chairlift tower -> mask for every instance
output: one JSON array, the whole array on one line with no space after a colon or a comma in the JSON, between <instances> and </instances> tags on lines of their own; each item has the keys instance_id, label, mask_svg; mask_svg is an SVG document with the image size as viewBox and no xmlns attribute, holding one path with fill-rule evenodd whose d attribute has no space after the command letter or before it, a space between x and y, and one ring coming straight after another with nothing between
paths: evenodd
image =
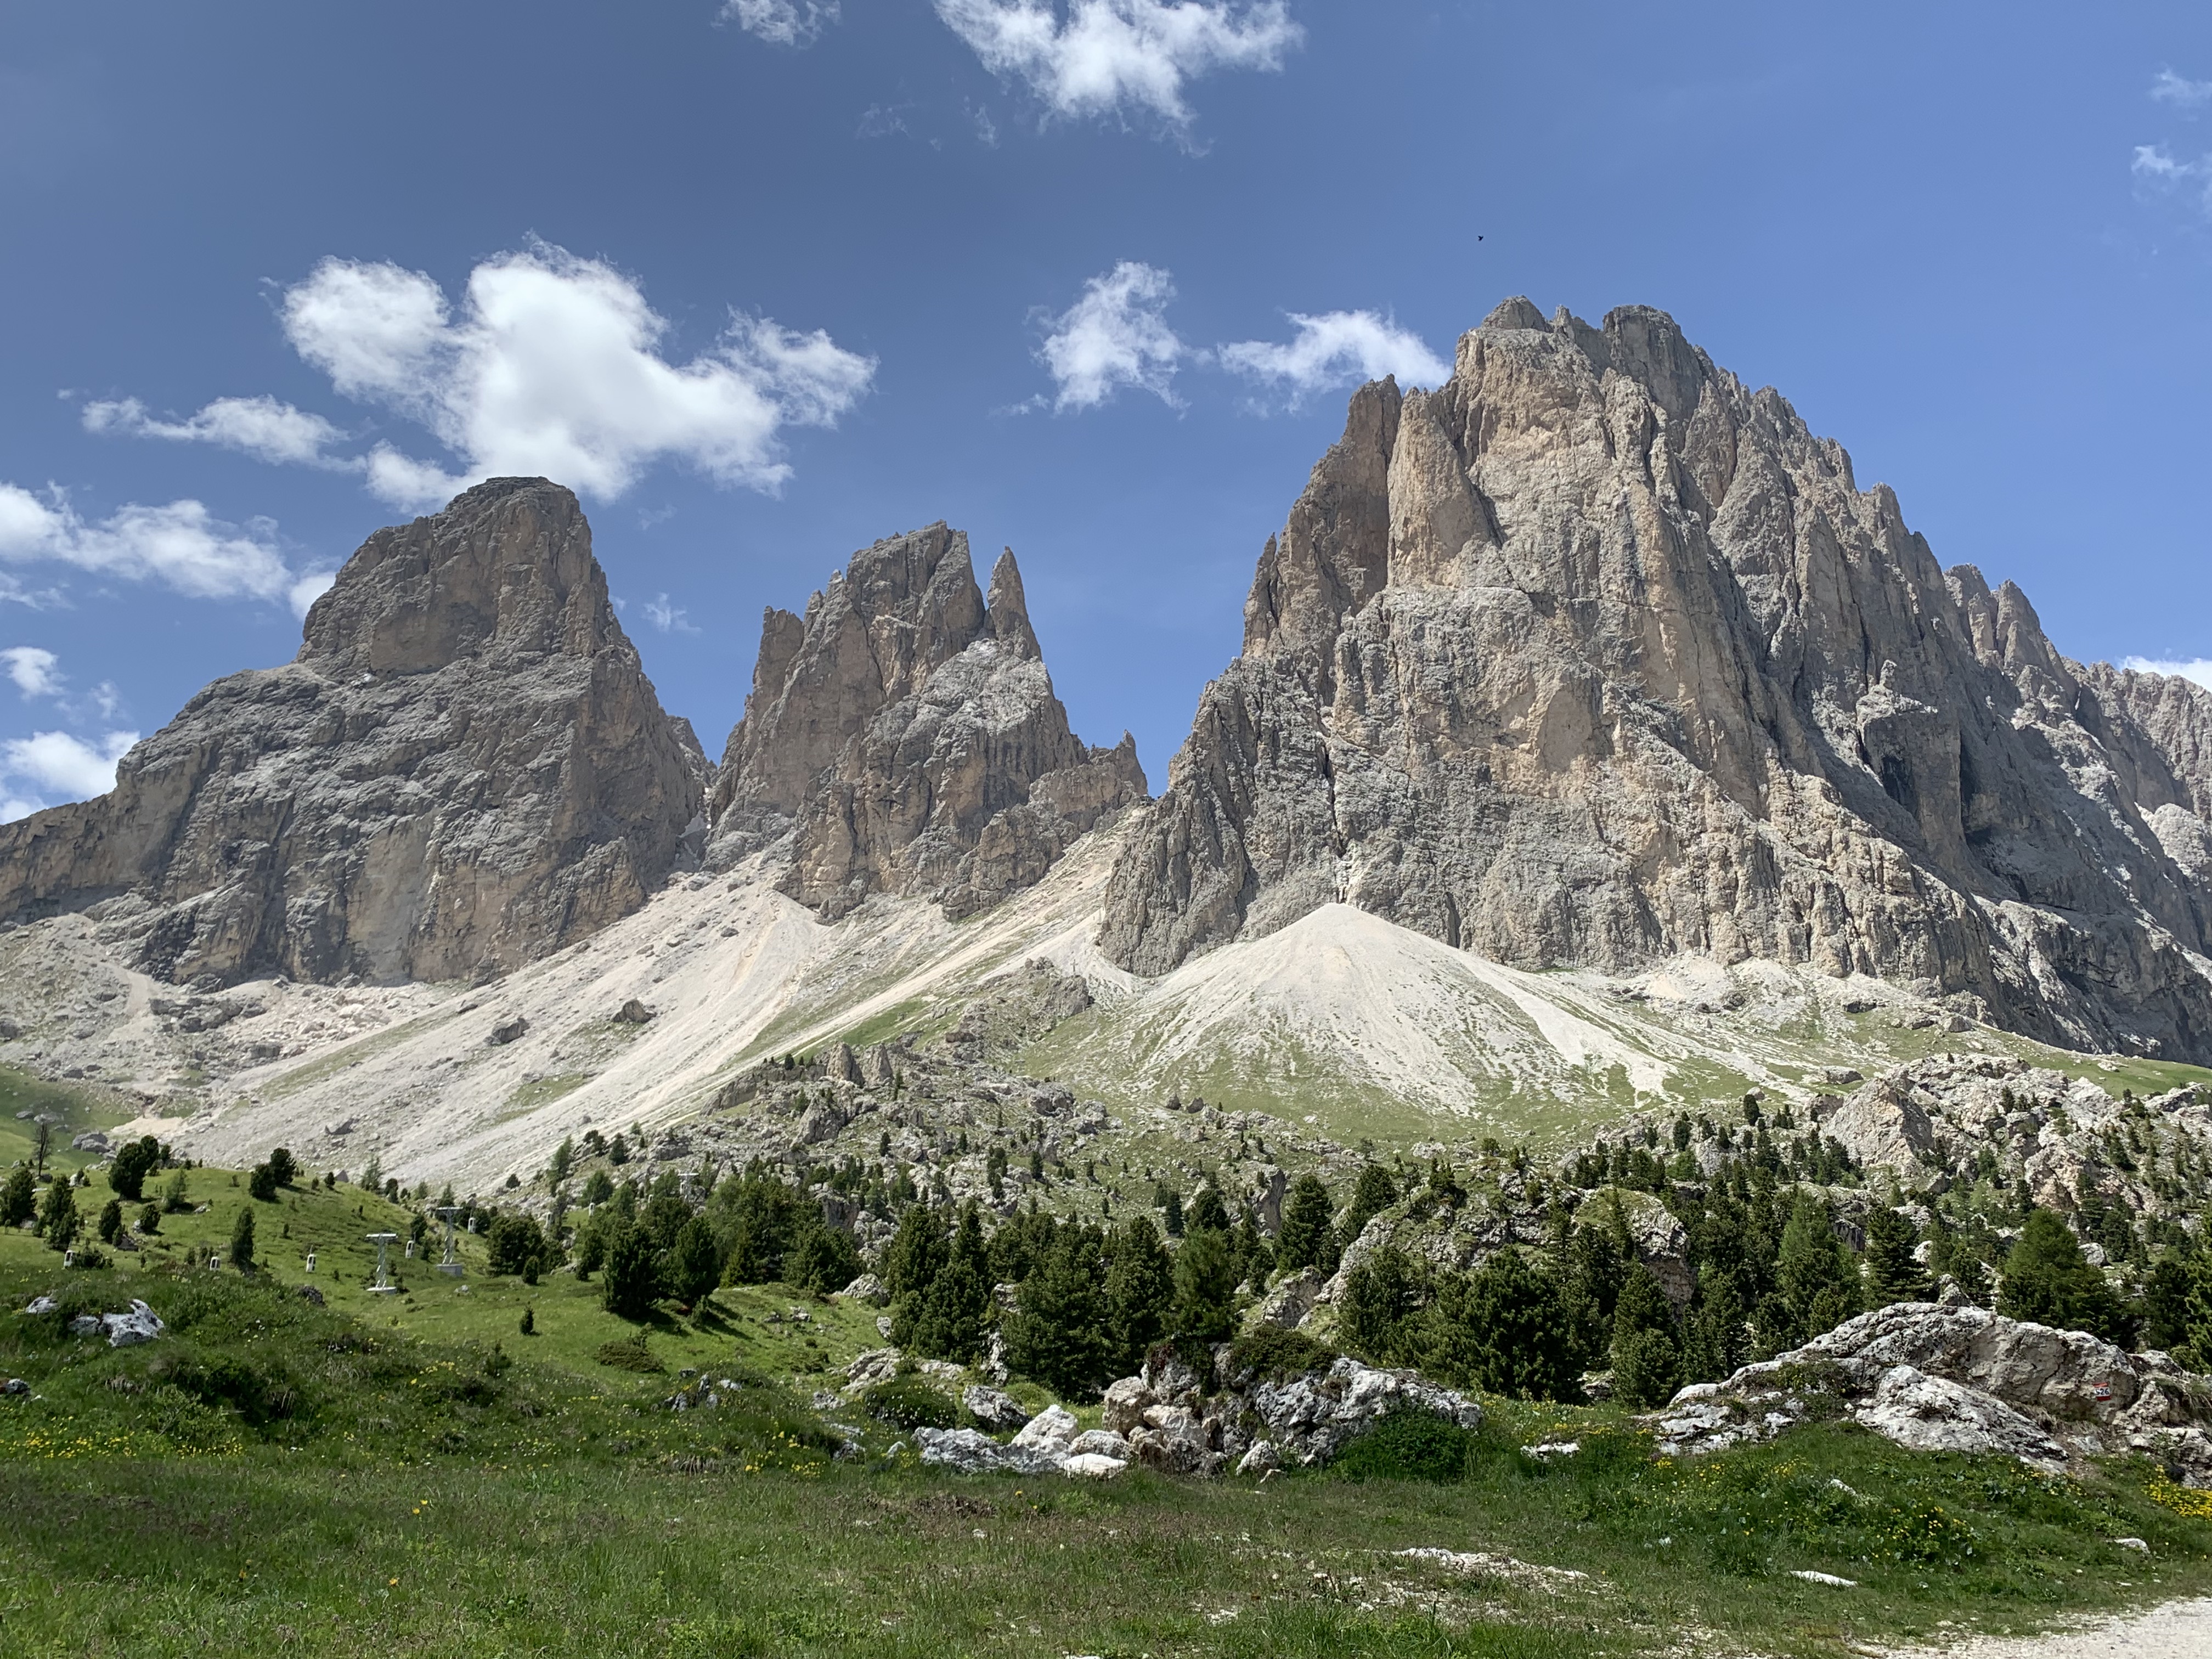
<instances>
[{"instance_id":1,"label":"chairlift tower","mask_svg":"<svg viewBox=\"0 0 2212 1659\"><path fill-rule=\"evenodd\" d=\"M434 1212L444 1224L445 1231L442 1259L438 1265L438 1271L451 1277L459 1278L465 1276L465 1266L459 1260L455 1246L455 1220L462 1212L460 1206L441 1206Z\"/></svg>"}]
</instances>

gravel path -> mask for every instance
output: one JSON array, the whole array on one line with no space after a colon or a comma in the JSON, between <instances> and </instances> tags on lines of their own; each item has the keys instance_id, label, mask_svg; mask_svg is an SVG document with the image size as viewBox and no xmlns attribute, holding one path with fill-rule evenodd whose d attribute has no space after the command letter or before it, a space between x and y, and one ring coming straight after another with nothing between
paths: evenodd
<instances>
[{"instance_id":1,"label":"gravel path","mask_svg":"<svg viewBox=\"0 0 2212 1659\"><path fill-rule=\"evenodd\" d=\"M2170 1603L2142 1613L2121 1616L2036 1638L1978 1637L1958 1645L1940 1650L1917 1649L1899 1651L1895 1659L1921 1659L1939 1653L1946 1659L2212 1659L2212 1598Z\"/></svg>"}]
</instances>

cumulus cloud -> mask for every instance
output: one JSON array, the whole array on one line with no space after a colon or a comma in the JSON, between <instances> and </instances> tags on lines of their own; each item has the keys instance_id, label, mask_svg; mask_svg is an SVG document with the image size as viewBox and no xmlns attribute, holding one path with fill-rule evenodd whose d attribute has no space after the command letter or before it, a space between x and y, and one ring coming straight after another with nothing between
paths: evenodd
<instances>
[{"instance_id":1,"label":"cumulus cloud","mask_svg":"<svg viewBox=\"0 0 2212 1659\"><path fill-rule=\"evenodd\" d=\"M1294 406L1310 393L1394 374L1404 384L1435 387L1450 376L1450 365L1437 358L1419 337L1375 312L1364 310L1312 315L1290 313L1295 337L1285 343L1250 341L1223 345L1214 355L1224 367L1282 390Z\"/></svg>"},{"instance_id":2,"label":"cumulus cloud","mask_svg":"<svg viewBox=\"0 0 2212 1659\"><path fill-rule=\"evenodd\" d=\"M62 801L82 799L106 793L114 787L117 763L139 739L137 732L108 732L94 744L58 731L36 732L28 738L12 739L0 744L0 822L9 822Z\"/></svg>"},{"instance_id":3,"label":"cumulus cloud","mask_svg":"<svg viewBox=\"0 0 2212 1659\"><path fill-rule=\"evenodd\" d=\"M53 652L41 647L21 646L0 650L0 665L4 665L4 672L25 697L51 696L58 691L62 680L58 670L58 659Z\"/></svg>"},{"instance_id":4,"label":"cumulus cloud","mask_svg":"<svg viewBox=\"0 0 2212 1659\"><path fill-rule=\"evenodd\" d=\"M326 453L343 434L326 419L270 397L219 398L184 421L171 422L153 418L137 398L89 402L82 413L82 424L88 432L212 443L269 462L340 467L348 465Z\"/></svg>"},{"instance_id":5,"label":"cumulus cloud","mask_svg":"<svg viewBox=\"0 0 2212 1659\"><path fill-rule=\"evenodd\" d=\"M93 404L85 419L94 429L228 446L265 459L354 471L380 499L404 507L436 507L471 483L500 474L544 475L605 500L624 494L647 467L663 458L689 463L720 482L773 492L789 475L779 436L786 426L830 426L869 389L876 361L839 348L825 332L800 333L764 319L735 315L714 349L681 364L667 361L658 348L668 328L633 280L605 264L542 244L479 264L458 308L429 276L389 264L326 258L283 297L282 321L289 343L342 393L418 422L462 463L457 469L381 441L358 455L333 453L343 434L326 420L270 398L221 399L182 421L155 420L132 398Z\"/></svg>"},{"instance_id":6,"label":"cumulus cloud","mask_svg":"<svg viewBox=\"0 0 2212 1659\"><path fill-rule=\"evenodd\" d=\"M1105 274L1090 280L1075 304L1051 322L1051 330L1037 355L1057 383L1056 410L1094 408L1125 385L1151 392L1172 406L1177 404L1172 380L1179 364L1192 354L1167 324L1164 311L1176 295L1169 272L1141 263L1123 260Z\"/></svg>"},{"instance_id":7,"label":"cumulus cloud","mask_svg":"<svg viewBox=\"0 0 2212 1659\"><path fill-rule=\"evenodd\" d=\"M2187 678L2212 690L2212 659L2156 659L2131 655L2123 659L2121 665L2124 670L2154 673Z\"/></svg>"},{"instance_id":8,"label":"cumulus cloud","mask_svg":"<svg viewBox=\"0 0 2212 1659\"><path fill-rule=\"evenodd\" d=\"M2198 82L2185 79L2167 67L2161 69L2153 82L2149 94L2154 100L2167 103L2184 109L2193 109L2212 105L2212 81Z\"/></svg>"},{"instance_id":9,"label":"cumulus cloud","mask_svg":"<svg viewBox=\"0 0 2212 1659\"><path fill-rule=\"evenodd\" d=\"M992 73L1023 81L1054 114L1069 118L1103 116L1133 108L1149 112L1175 127L1186 127L1193 117L1183 94L1186 82L1218 68L1279 71L1287 53L1303 42L1303 32L1280 0L1070 0L1063 17L1052 0L934 0L939 17L974 51Z\"/></svg>"},{"instance_id":10,"label":"cumulus cloud","mask_svg":"<svg viewBox=\"0 0 2212 1659\"><path fill-rule=\"evenodd\" d=\"M297 592L304 579L290 568L273 541L273 526L261 520L242 528L217 520L197 500L183 499L161 506L128 505L98 522L82 519L58 491L41 497L13 484L0 483L0 563L60 562L96 574L131 581L155 580L193 598L245 598L287 601L301 611Z\"/></svg>"},{"instance_id":11,"label":"cumulus cloud","mask_svg":"<svg viewBox=\"0 0 2212 1659\"><path fill-rule=\"evenodd\" d=\"M726 0L718 21L734 22L742 29L776 45L802 48L812 45L825 25L840 21L838 0Z\"/></svg>"}]
</instances>

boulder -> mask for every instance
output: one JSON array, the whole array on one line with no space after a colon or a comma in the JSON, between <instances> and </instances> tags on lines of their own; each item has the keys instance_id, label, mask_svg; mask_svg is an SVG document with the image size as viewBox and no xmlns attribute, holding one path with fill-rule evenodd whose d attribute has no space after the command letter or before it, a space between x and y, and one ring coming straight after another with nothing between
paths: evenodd
<instances>
[{"instance_id":1,"label":"boulder","mask_svg":"<svg viewBox=\"0 0 2212 1659\"><path fill-rule=\"evenodd\" d=\"M848 1284L839 1294L842 1297L880 1305L886 1297L887 1291L883 1280L873 1273L864 1273Z\"/></svg>"},{"instance_id":2,"label":"boulder","mask_svg":"<svg viewBox=\"0 0 2212 1659\"><path fill-rule=\"evenodd\" d=\"M1110 1479L1119 1475L1128 1467L1126 1460L1095 1453L1075 1453L1065 1457L1059 1472L1070 1478Z\"/></svg>"},{"instance_id":3,"label":"boulder","mask_svg":"<svg viewBox=\"0 0 2212 1659\"><path fill-rule=\"evenodd\" d=\"M1291 1330L1298 1328L1320 1300L1326 1281L1316 1268L1308 1266L1288 1276L1270 1289L1255 1310L1249 1324L1267 1324Z\"/></svg>"},{"instance_id":4,"label":"boulder","mask_svg":"<svg viewBox=\"0 0 2212 1659\"><path fill-rule=\"evenodd\" d=\"M633 998L627 1000L612 1018L616 1023L635 1025L644 1025L656 1017L653 1011L640 1000Z\"/></svg>"},{"instance_id":5,"label":"boulder","mask_svg":"<svg viewBox=\"0 0 2212 1659\"><path fill-rule=\"evenodd\" d=\"M2068 1459L2131 1449L2177 1465L2191 1485L2212 1486L2212 1381L2185 1372L2163 1353L2131 1355L2093 1336L2009 1319L1970 1305L1898 1304L1856 1316L1796 1350L1741 1369L1724 1382L1684 1388L1665 1410L1644 1417L1666 1455L1691 1455L1769 1438L1810 1418L1844 1414L1901 1445L1923 1449L2002 1453L2045 1468Z\"/></svg>"},{"instance_id":6,"label":"boulder","mask_svg":"<svg viewBox=\"0 0 2212 1659\"><path fill-rule=\"evenodd\" d=\"M1056 1403L1047 1407L1045 1411L1027 1420L1012 1442L1013 1446L1039 1450L1050 1449L1063 1455L1080 1429L1077 1418Z\"/></svg>"},{"instance_id":7,"label":"boulder","mask_svg":"<svg viewBox=\"0 0 2212 1659\"><path fill-rule=\"evenodd\" d=\"M1030 1420L1029 1413L1016 1401L1000 1390L977 1383L966 1388L962 1395L962 1406L988 1431L1001 1432L1023 1429Z\"/></svg>"}]
</instances>

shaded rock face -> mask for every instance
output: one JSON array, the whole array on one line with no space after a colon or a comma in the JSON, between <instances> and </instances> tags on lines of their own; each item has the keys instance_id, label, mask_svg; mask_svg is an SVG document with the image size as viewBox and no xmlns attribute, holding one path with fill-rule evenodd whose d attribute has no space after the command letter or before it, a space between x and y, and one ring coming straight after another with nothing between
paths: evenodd
<instances>
[{"instance_id":1,"label":"shaded rock face","mask_svg":"<svg viewBox=\"0 0 2212 1659\"><path fill-rule=\"evenodd\" d=\"M441 514L373 534L310 611L295 662L217 680L123 761L112 793L0 827L0 915L34 915L97 904L103 921L134 938L143 966L179 981L280 971L301 979L441 980L507 969L582 937L639 906L678 860L679 838L699 809L701 763L687 754L616 619L581 510L568 490L540 479L496 479L465 492Z\"/></svg>"},{"instance_id":2,"label":"shaded rock face","mask_svg":"<svg viewBox=\"0 0 2212 1659\"><path fill-rule=\"evenodd\" d=\"M2212 698L2180 683L2071 665L2049 644L2026 597L1963 566L1944 573L1886 487L1858 490L1843 449L1811 434L1785 401L1720 370L1657 311L1623 308L1598 327L1514 300L1462 340L1452 379L1432 393L1370 384L1258 568L1246 609L1244 653L1203 693L1191 733L1115 876L1100 943L1125 968L1156 975L1223 942L1270 933L1326 902L1344 902L1513 965L1624 970L1683 952L1923 981L2018 1030L2059 1042L2212 1059L2212 990L2189 957L2208 945L2212 775Z\"/></svg>"},{"instance_id":3,"label":"shaded rock face","mask_svg":"<svg viewBox=\"0 0 2212 1659\"><path fill-rule=\"evenodd\" d=\"M728 863L787 834L793 839L785 891L831 920L876 892L929 896L957 921L1037 881L1066 847L1104 817L1146 794L1131 737L1111 750L1088 747L1073 735L1041 657L1012 551L996 563L988 599L975 581L965 535L939 524L865 549L809 604L804 618L770 609L744 715L732 734L714 784L710 862Z\"/></svg>"}]
</instances>

